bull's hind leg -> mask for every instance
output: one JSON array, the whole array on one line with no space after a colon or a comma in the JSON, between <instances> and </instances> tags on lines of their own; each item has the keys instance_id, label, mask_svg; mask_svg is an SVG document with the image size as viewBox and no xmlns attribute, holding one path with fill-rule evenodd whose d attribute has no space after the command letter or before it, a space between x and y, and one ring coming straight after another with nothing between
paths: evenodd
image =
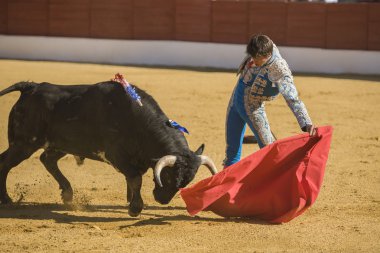
<instances>
[{"instance_id":1,"label":"bull's hind leg","mask_svg":"<svg viewBox=\"0 0 380 253\"><path fill-rule=\"evenodd\" d=\"M19 164L23 161L30 157L38 148L33 148L25 146L21 146L12 145L4 152L0 156L0 200L1 204L6 204L12 202L7 192L6 181L9 173L11 169Z\"/></svg>"},{"instance_id":2,"label":"bull's hind leg","mask_svg":"<svg viewBox=\"0 0 380 253\"><path fill-rule=\"evenodd\" d=\"M61 195L62 199L65 204L69 204L72 202L73 196L73 191L69 181L67 179L61 172L58 167L57 163L59 159L66 155L66 153L50 150L46 150L41 154L40 159L43 164L48 171L58 183L61 190Z\"/></svg>"}]
</instances>

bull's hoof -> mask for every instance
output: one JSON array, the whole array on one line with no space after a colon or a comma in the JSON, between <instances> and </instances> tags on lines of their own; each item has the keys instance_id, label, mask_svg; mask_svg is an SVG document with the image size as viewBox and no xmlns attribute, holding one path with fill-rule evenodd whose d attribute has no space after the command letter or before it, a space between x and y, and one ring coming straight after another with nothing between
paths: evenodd
<instances>
[{"instance_id":1,"label":"bull's hoof","mask_svg":"<svg viewBox=\"0 0 380 253\"><path fill-rule=\"evenodd\" d=\"M129 216L134 217L135 217L139 216L141 212L134 212L130 210L128 212Z\"/></svg>"},{"instance_id":2,"label":"bull's hoof","mask_svg":"<svg viewBox=\"0 0 380 253\"><path fill-rule=\"evenodd\" d=\"M3 196L0 198L0 203L5 205L6 204L12 204L13 202L11 198L7 195Z\"/></svg>"},{"instance_id":3,"label":"bull's hoof","mask_svg":"<svg viewBox=\"0 0 380 253\"><path fill-rule=\"evenodd\" d=\"M62 191L61 195L62 201L65 203L63 204L70 205L72 203L73 197L73 193L72 189L68 189L70 190L66 190Z\"/></svg>"},{"instance_id":4,"label":"bull's hoof","mask_svg":"<svg viewBox=\"0 0 380 253\"><path fill-rule=\"evenodd\" d=\"M142 210L142 207L134 207L130 205L129 207L128 214L132 217L136 217L140 215Z\"/></svg>"}]
</instances>

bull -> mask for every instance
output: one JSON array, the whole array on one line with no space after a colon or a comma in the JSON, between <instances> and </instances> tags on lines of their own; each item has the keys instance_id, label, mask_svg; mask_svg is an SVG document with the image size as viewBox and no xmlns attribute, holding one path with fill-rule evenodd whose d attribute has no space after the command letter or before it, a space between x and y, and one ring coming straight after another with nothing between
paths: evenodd
<instances>
[{"instance_id":1,"label":"bull","mask_svg":"<svg viewBox=\"0 0 380 253\"><path fill-rule=\"evenodd\" d=\"M58 160L68 154L79 157L86 158L108 163L124 175L127 183L127 202L130 202L128 211L130 216L136 217L141 213L144 204L140 194L142 183L142 177L149 168L153 168L155 186L153 192L155 200L161 204L168 204L180 188L184 187L192 181L200 166L205 165L213 175L217 172L215 165L209 157L203 155L204 143L195 152L191 151L183 133L168 124L169 120L152 96L135 86L136 91L140 96L144 106L140 106L127 94L119 82L107 81L89 85L57 85L48 83L20 82L0 91L0 96L16 91L20 91L21 95L9 113L8 132L9 148L0 155L0 203L5 204L13 202L7 192L6 181L9 171L23 161L27 159L37 150L43 149L40 159L43 165L58 183L61 190L61 196L64 203L69 205L73 198L73 191L69 181L61 172L57 164Z\"/></svg>"}]
</instances>

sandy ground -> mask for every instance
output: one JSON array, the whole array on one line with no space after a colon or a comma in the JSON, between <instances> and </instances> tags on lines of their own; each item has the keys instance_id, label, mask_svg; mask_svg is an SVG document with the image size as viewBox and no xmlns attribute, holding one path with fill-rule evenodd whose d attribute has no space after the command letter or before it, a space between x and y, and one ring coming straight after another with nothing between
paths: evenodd
<instances>
[{"instance_id":1,"label":"sandy ground","mask_svg":"<svg viewBox=\"0 0 380 253\"><path fill-rule=\"evenodd\" d=\"M347 252L380 252L380 77L295 75L295 82L314 122L318 125L333 125L335 130L323 186L315 205L299 217L288 223L280 225L271 225L256 220L238 219L225 219L210 212L202 212L196 217L188 216L182 199L177 195L169 205L163 206L155 202L152 193L152 170L145 175L142 193L146 206L139 218L130 218L126 206L126 189L124 177L107 164L87 160L84 166L78 168L72 156L64 157L59 164L62 171L70 181L75 191L73 207L66 207L61 203L58 185L39 162L39 152L13 169L8 176L8 192L17 204L0 206L0 252L133 252ZM212 157L220 169L224 154L224 122L227 103L236 80L234 73L226 71L153 68L4 60L0 60L0 89L5 88L18 81L27 80L38 82L46 81L59 84L93 83L110 79L117 72L123 73L129 81L146 90L154 96L168 116L186 126L191 133L187 138L193 151L202 143L206 144L205 154ZM279 139L300 133L297 122L281 97L267 105L268 116L274 132ZM0 153L7 149L7 125L9 111L20 95L16 92L0 98ZM201 168L193 183L209 176L207 168ZM245 145L243 151L244 157L258 149L256 145Z\"/></svg>"}]
</instances>

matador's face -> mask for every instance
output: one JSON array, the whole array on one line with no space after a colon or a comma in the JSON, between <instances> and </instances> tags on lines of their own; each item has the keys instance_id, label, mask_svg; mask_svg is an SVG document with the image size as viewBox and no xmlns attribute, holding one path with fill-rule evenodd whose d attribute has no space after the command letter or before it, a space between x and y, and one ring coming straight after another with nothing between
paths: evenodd
<instances>
[{"instance_id":1,"label":"matador's face","mask_svg":"<svg viewBox=\"0 0 380 253\"><path fill-rule=\"evenodd\" d=\"M259 66L259 67L263 65L270 59L271 55L270 53L269 55L265 56L260 56L252 57L252 60L255 66Z\"/></svg>"}]
</instances>

